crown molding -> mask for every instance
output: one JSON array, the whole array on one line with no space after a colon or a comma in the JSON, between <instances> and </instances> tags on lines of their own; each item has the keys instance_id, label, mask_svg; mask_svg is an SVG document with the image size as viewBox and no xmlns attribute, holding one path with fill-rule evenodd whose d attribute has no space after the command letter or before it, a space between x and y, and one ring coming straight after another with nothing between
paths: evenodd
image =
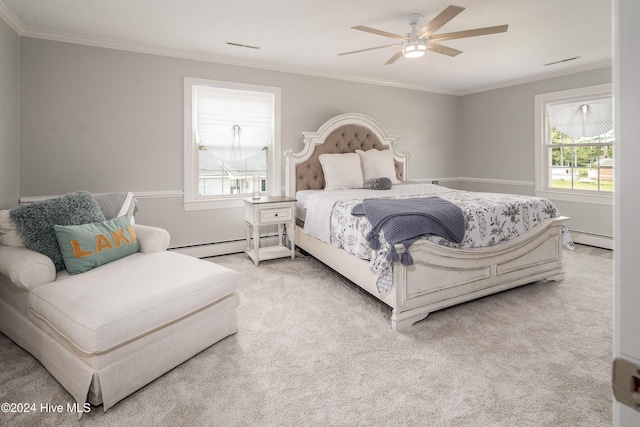
<instances>
[{"instance_id":1,"label":"crown molding","mask_svg":"<svg viewBox=\"0 0 640 427\"><path fill-rule=\"evenodd\" d=\"M237 60L226 57L208 55L177 49L170 49L157 46L134 43L130 43L114 40L82 36L66 33L25 28L24 25L20 35L26 37L111 49L176 58L258 69L340 80L371 84L450 95L457 95L457 93L436 88L414 85L396 81L333 73L325 73L291 67Z\"/></svg>"},{"instance_id":2,"label":"crown molding","mask_svg":"<svg viewBox=\"0 0 640 427\"><path fill-rule=\"evenodd\" d=\"M2 0L0 0L0 16L20 37L25 30L25 27L20 21L6 6Z\"/></svg>"},{"instance_id":3,"label":"crown molding","mask_svg":"<svg viewBox=\"0 0 640 427\"><path fill-rule=\"evenodd\" d=\"M613 63L609 59L609 61L598 62L575 68L568 69L550 73L543 74L526 78L514 80L495 85L482 87L468 91L459 92L457 95L462 96L508 87L559 77L576 74L582 72L590 71L607 67L611 67Z\"/></svg>"},{"instance_id":4,"label":"crown molding","mask_svg":"<svg viewBox=\"0 0 640 427\"><path fill-rule=\"evenodd\" d=\"M608 61L541 75L511 81L495 85L481 87L468 91L449 91L437 88L418 85L414 85L396 81L333 73L325 73L291 67L237 60L226 57L207 55L176 49L170 49L157 46L123 42L114 40L93 38L63 33L30 29L22 27L21 36L118 50L206 62L302 75L390 87L456 96L462 96L558 77L612 66L612 62Z\"/></svg>"},{"instance_id":5,"label":"crown molding","mask_svg":"<svg viewBox=\"0 0 640 427\"><path fill-rule=\"evenodd\" d=\"M20 21L6 6L2 0L0 0L0 16L19 36L118 50L169 57L243 67L302 75L390 87L456 96L463 96L558 77L579 73L612 66L612 61L606 61L587 65L580 67L510 81L495 85L485 86L466 91L450 91L426 86L409 84L391 80L368 78L358 76L335 73L325 73L291 67L237 60L226 57L208 55L177 49L164 48L159 46L131 43L114 40L82 36L66 33L27 28Z\"/></svg>"}]
</instances>

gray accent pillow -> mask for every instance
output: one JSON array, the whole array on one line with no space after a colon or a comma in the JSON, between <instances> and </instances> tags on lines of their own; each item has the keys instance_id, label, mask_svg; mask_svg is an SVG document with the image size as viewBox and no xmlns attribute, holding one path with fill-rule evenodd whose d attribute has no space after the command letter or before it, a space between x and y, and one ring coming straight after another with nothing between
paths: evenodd
<instances>
[{"instance_id":1,"label":"gray accent pillow","mask_svg":"<svg viewBox=\"0 0 640 427\"><path fill-rule=\"evenodd\" d=\"M392 185L392 180L386 177L381 177L379 178L373 178L365 180L363 186L364 189L379 190L389 190Z\"/></svg>"},{"instance_id":2,"label":"gray accent pillow","mask_svg":"<svg viewBox=\"0 0 640 427\"><path fill-rule=\"evenodd\" d=\"M11 210L10 215L22 237L27 248L41 253L52 259L57 271L62 271L65 267L53 225L77 225L105 221L105 218L92 194L85 191L68 194L64 196L37 202Z\"/></svg>"}]
</instances>

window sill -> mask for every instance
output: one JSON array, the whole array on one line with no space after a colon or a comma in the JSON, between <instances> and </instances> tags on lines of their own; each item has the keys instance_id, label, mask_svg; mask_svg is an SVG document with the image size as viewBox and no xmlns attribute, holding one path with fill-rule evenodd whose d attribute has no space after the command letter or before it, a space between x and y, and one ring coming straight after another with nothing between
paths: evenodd
<instances>
[{"instance_id":1,"label":"window sill","mask_svg":"<svg viewBox=\"0 0 640 427\"><path fill-rule=\"evenodd\" d=\"M552 200L557 200L580 203L613 206L613 192L609 194L604 194L600 193L596 194L587 194L580 192L572 192L552 190L546 190L542 191L536 190L535 192L536 196L546 198Z\"/></svg>"}]
</instances>

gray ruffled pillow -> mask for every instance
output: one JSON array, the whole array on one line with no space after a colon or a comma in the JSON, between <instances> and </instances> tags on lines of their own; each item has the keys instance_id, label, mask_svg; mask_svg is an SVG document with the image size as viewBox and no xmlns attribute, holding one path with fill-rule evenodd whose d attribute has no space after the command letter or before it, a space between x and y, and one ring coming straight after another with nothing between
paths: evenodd
<instances>
[{"instance_id":1,"label":"gray ruffled pillow","mask_svg":"<svg viewBox=\"0 0 640 427\"><path fill-rule=\"evenodd\" d=\"M82 192L70 193L65 196L33 203L11 210L9 214L21 235L27 248L41 253L52 259L57 271L62 271L65 267L53 225L77 225L105 221L105 217L101 211L99 205L90 192Z\"/></svg>"},{"instance_id":2,"label":"gray ruffled pillow","mask_svg":"<svg viewBox=\"0 0 640 427\"><path fill-rule=\"evenodd\" d=\"M373 178L365 180L363 186L364 189L379 190L386 190L390 189L392 185L392 181L386 177L381 177L379 178Z\"/></svg>"}]
</instances>

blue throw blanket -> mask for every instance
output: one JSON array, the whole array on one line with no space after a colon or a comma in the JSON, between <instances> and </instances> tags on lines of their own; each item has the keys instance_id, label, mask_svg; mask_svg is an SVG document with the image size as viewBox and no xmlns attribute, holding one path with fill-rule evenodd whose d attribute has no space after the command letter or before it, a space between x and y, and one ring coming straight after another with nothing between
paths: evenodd
<instances>
[{"instance_id":1,"label":"blue throw blanket","mask_svg":"<svg viewBox=\"0 0 640 427\"><path fill-rule=\"evenodd\" d=\"M376 250L380 249L379 234L382 231L386 240L391 246L387 259L391 263L399 261L404 265L413 265L413 259L409 253L409 247L419 238L428 234L438 235L456 243L460 243L464 237L465 229L465 219L461 208L450 202L436 197L424 197L426 198L386 199L367 199L353 208L351 213L356 216L365 215L372 226L366 237L370 248ZM401 243L406 247L404 252L400 258L395 248L396 243Z\"/></svg>"}]
</instances>

